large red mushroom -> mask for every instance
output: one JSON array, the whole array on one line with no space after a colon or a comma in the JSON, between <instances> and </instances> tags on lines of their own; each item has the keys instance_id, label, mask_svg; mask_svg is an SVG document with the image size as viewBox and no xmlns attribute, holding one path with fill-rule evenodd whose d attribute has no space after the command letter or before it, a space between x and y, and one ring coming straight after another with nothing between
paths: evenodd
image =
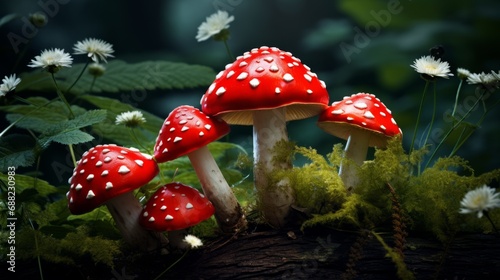
<instances>
[{"instance_id":1,"label":"large red mushroom","mask_svg":"<svg viewBox=\"0 0 500 280\"><path fill-rule=\"evenodd\" d=\"M316 74L307 66L289 52L283 51L275 47L267 47L263 46L244 53L231 64L227 65L225 70L220 72L201 99L202 111L207 114L220 117L230 124L247 125L253 125L254 165L255 184L264 216L268 223L276 227L282 227L289 212L290 206L295 199L291 187L287 184L285 179L274 186L270 186L268 179L269 173L276 169L290 168L292 164L288 162L274 163L273 158L275 154L273 149L278 141L288 140L286 121L302 119L317 115L328 106L329 96L324 82L318 79Z\"/></svg>"},{"instance_id":2,"label":"large red mushroom","mask_svg":"<svg viewBox=\"0 0 500 280\"><path fill-rule=\"evenodd\" d=\"M70 188L67 194L68 206L71 213L77 215L89 212L103 204L106 205L125 241L139 249L146 250L155 249L168 242L165 237L151 233L144 229L138 224L138 218L143 207L134 195L133 191L146 184L158 174L159 170L157 164L150 155L146 155L134 148L127 148L110 144L108 145L98 145L86 151L78 162L73 174L69 180Z\"/></svg>"},{"instance_id":3,"label":"large red mushroom","mask_svg":"<svg viewBox=\"0 0 500 280\"><path fill-rule=\"evenodd\" d=\"M402 132L392 116L391 112L375 95L366 93L359 93L347 96L341 101L333 102L331 106L324 110L320 115L317 123L319 127L328 133L340 138L347 140L344 157L347 161L343 161L340 167L339 174L345 186L349 190L355 189L359 181L357 174L357 170L366 159L368 148L372 147L385 148L389 139L402 136Z\"/></svg>"},{"instance_id":4,"label":"large red mushroom","mask_svg":"<svg viewBox=\"0 0 500 280\"><path fill-rule=\"evenodd\" d=\"M228 124L219 118L211 118L192 106L183 105L174 109L165 120L157 138L154 150L154 158L160 163L172 160L182 156L187 155L200 181L204 193L216 208L215 216L222 231L226 233L234 233L246 227L246 219L238 202L233 192L224 177L212 155L207 147L208 144L221 138L229 133L230 129Z\"/></svg>"}]
</instances>

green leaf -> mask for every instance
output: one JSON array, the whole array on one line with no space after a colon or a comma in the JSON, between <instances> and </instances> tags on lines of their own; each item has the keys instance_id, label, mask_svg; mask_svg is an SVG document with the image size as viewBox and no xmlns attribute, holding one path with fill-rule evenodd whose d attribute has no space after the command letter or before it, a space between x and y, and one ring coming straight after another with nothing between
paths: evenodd
<instances>
[{"instance_id":1,"label":"green leaf","mask_svg":"<svg viewBox=\"0 0 500 280\"><path fill-rule=\"evenodd\" d=\"M47 181L29 176L16 173L14 177L15 177L15 181L16 193L21 193L25 190L31 188L35 188L40 195L45 196L59 192L55 186L50 185ZM7 174L0 173L0 180L7 184L9 180Z\"/></svg>"},{"instance_id":2,"label":"green leaf","mask_svg":"<svg viewBox=\"0 0 500 280\"><path fill-rule=\"evenodd\" d=\"M43 146L47 145L52 141L67 145L71 144L75 144L84 143L92 140L94 137L87 133L80 130L79 129L83 128L102 121L106 118L107 110L91 110L77 116L73 119L65 121L51 127L42 136L39 142Z\"/></svg>"},{"instance_id":3,"label":"green leaf","mask_svg":"<svg viewBox=\"0 0 500 280\"><path fill-rule=\"evenodd\" d=\"M94 137L87 133L77 129L75 130L71 130L63 132L57 134L52 136L44 137L39 140L42 146L45 145L49 144L51 142L55 142L66 145L74 144L78 144L88 142L94 139Z\"/></svg>"},{"instance_id":4,"label":"green leaf","mask_svg":"<svg viewBox=\"0 0 500 280\"><path fill-rule=\"evenodd\" d=\"M33 147L34 142L32 137L26 135L12 134L13 135L2 136L0 139L0 171L6 171L10 166L17 167L26 167L30 166L34 163L35 159L35 153Z\"/></svg>"},{"instance_id":5,"label":"green leaf","mask_svg":"<svg viewBox=\"0 0 500 280\"><path fill-rule=\"evenodd\" d=\"M169 89L177 89L192 88L202 86L208 86L213 80L215 76L215 72L210 68L205 66L163 61L148 61L131 64L118 60L113 60L106 65L106 70L103 76L99 77L94 81L94 77L85 73L71 90L72 93L80 94L85 92L89 92L92 87L92 92L114 92L138 90ZM21 75L22 80L31 81L20 84L16 89L17 91L30 90L54 90L54 85L50 76L35 71ZM63 69L56 74L56 79L61 90L65 92L78 76L82 70L85 64L75 64L72 68Z\"/></svg>"}]
</instances>

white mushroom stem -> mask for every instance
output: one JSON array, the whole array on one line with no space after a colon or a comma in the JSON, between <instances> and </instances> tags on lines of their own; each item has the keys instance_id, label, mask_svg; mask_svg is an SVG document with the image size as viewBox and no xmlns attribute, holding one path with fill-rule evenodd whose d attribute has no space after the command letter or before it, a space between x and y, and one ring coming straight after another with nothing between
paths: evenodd
<instances>
[{"instance_id":1,"label":"white mushroom stem","mask_svg":"<svg viewBox=\"0 0 500 280\"><path fill-rule=\"evenodd\" d=\"M359 182L358 169L363 163L366 158L368 149L369 140L369 136L361 130L353 129L351 133L347 140L346 146L344 152L344 158L339 169L339 174L346 188L351 191L356 188Z\"/></svg>"},{"instance_id":2,"label":"white mushroom stem","mask_svg":"<svg viewBox=\"0 0 500 280\"><path fill-rule=\"evenodd\" d=\"M234 233L241 229L246 228L246 219L243 214L242 210L232 190L223 176L215 160L207 147L206 146L192 152L187 155L200 181L204 193L214 206L215 210L215 216L221 230L226 233Z\"/></svg>"},{"instance_id":3,"label":"white mushroom stem","mask_svg":"<svg viewBox=\"0 0 500 280\"><path fill-rule=\"evenodd\" d=\"M168 242L167 238L162 234L144 229L139 223L139 216L143 207L135 197L132 192L128 192L107 201L106 205L114 220L119 231L126 242L138 249L145 251L151 251L165 246Z\"/></svg>"},{"instance_id":4,"label":"white mushroom stem","mask_svg":"<svg viewBox=\"0 0 500 280\"><path fill-rule=\"evenodd\" d=\"M273 160L275 153L274 149L277 142L284 140L288 140L285 115L286 111L285 107L271 110L261 110L253 112L253 143L254 165L254 179L259 201L260 208L267 222L272 226L278 228L283 227L294 199L293 191L286 179L280 181L278 185L271 186L269 182L269 176L273 170L292 168L289 162L274 163Z\"/></svg>"}]
</instances>

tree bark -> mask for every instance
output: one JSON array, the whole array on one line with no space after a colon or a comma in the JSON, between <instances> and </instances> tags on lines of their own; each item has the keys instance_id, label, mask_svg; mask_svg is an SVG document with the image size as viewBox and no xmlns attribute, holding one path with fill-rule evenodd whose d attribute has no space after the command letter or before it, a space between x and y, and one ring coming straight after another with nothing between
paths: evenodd
<instances>
[{"instance_id":1,"label":"tree bark","mask_svg":"<svg viewBox=\"0 0 500 280\"><path fill-rule=\"evenodd\" d=\"M386 252L376 238L369 238L362 248L359 260L355 262L355 275L346 275L346 267L351 247L355 242L358 235L354 233L348 233L335 231L303 234L299 231L288 232L278 231L266 231L241 236L224 244L220 242L209 244L204 249L192 251L176 266L164 275L166 279L318 279L377 279L398 279L394 263L386 256ZM406 266L414 273L416 279L496 279L500 273L500 239L498 235L474 234L456 237L446 251L443 244L431 238L407 237L408 248L404 251ZM387 234L383 239L390 245L393 237Z\"/></svg>"}]
</instances>

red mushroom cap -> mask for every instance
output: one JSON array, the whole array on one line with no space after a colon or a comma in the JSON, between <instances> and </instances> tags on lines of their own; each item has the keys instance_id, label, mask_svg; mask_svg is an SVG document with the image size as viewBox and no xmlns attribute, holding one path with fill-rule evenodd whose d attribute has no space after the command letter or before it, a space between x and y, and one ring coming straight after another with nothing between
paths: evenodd
<instances>
[{"instance_id":1,"label":"red mushroom cap","mask_svg":"<svg viewBox=\"0 0 500 280\"><path fill-rule=\"evenodd\" d=\"M144 185L157 175L159 171L157 163L153 160L151 156L142 153L138 150L134 148L126 148L110 144L108 145L98 145L86 151L78 162L72 176L69 180L70 186L69 192L67 193L69 210L73 214L82 214L90 211L104 203L108 200L120 195L134 190Z\"/></svg>"},{"instance_id":2,"label":"red mushroom cap","mask_svg":"<svg viewBox=\"0 0 500 280\"><path fill-rule=\"evenodd\" d=\"M347 140L353 129L359 129L371 133L370 137L369 146L385 147L388 139L395 136L402 136L401 130L392 116L391 112L375 95L366 93L357 93L343 99L342 101L335 102L320 114L318 121L318 126L325 131L337 137Z\"/></svg>"},{"instance_id":3,"label":"red mushroom cap","mask_svg":"<svg viewBox=\"0 0 500 280\"><path fill-rule=\"evenodd\" d=\"M290 53L274 47L260 47L247 52L237 58L235 62L227 65L225 70L220 72L201 99L202 111L208 115L219 116L230 124L252 125L252 111L277 108L287 106L286 115L286 121L307 118L318 114L328 106L329 96L324 82L318 79L316 74L308 67Z\"/></svg>"},{"instance_id":4,"label":"red mushroom cap","mask_svg":"<svg viewBox=\"0 0 500 280\"><path fill-rule=\"evenodd\" d=\"M145 205L140 216L139 222L144 228L155 231L171 231L178 230L193 226L211 217L214 213L215 209L210 201L202 194L197 190L189 186L177 182L173 182L160 187L152 196Z\"/></svg>"},{"instance_id":5,"label":"red mushroom cap","mask_svg":"<svg viewBox=\"0 0 500 280\"><path fill-rule=\"evenodd\" d=\"M230 129L229 125L221 119L216 118L212 118L206 115L198 109L191 106L183 105L173 110L165 120L162 127L159 132L154 149L154 158L160 163L172 160L205 146L212 142L217 140L229 133Z\"/></svg>"}]
</instances>

